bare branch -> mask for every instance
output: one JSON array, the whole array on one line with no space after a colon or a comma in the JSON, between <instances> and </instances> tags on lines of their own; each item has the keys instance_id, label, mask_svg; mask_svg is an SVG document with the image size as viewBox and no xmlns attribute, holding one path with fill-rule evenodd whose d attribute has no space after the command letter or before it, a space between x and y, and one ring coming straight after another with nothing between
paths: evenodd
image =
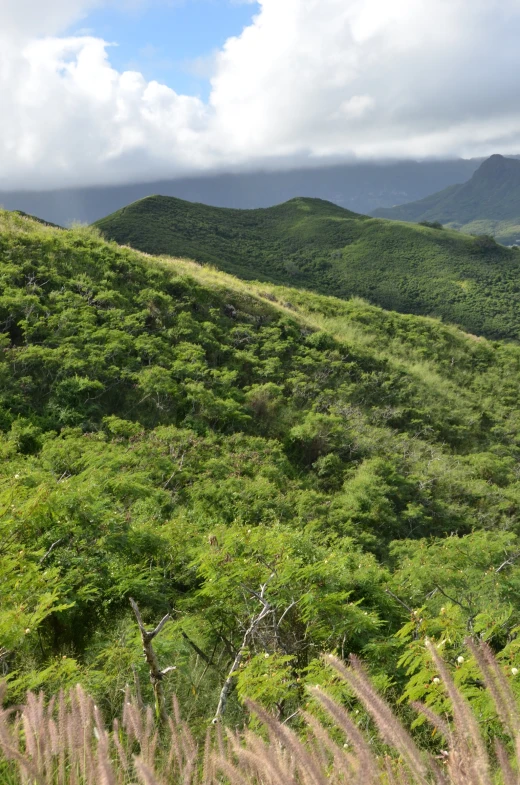
<instances>
[{"instance_id":1,"label":"bare branch","mask_svg":"<svg viewBox=\"0 0 520 785\"><path fill-rule=\"evenodd\" d=\"M214 724L218 723L225 711L228 698L234 687L234 675L239 668L250 639L254 634L262 620L275 611L271 606L264 598L267 583L260 587L260 593L248 589L262 604L262 610L251 620L250 624L245 633L240 647L221 691L215 716L212 722Z\"/></svg>"},{"instance_id":2,"label":"bare branch","mask_svg":"<svg viewBox=\"0 0 520 785\"><path fill-rule=\"evenodd\" d=\"M514 562L520 558L520 553L518 553L508 558L510 559L505 560L495 571L496 574L500 572L505 568L509 566L512 566Z\"/></svg>"},{"instance_id":3,"label":"bare branch","mask_svg":"<svg viewBox=\"0 0 520 785\"><path fill-rule=\"evenodd\" d=\"M391 597L409 612L412 614L414 613L413 609L409 606L396 595L391 591L389 589L385 589L385 593Z\"/></svg>"},{"instance_id":4,"label":"bare branch","mask_svg":"<svg viewBox=\"0 0 520 785\"><path fill-rule=\"evenodd\" d=\"M465 605L455 598L447 594L441 587L436 584L435 586L441 594L445 597L450 601L457 605L468 613L472 614L472 609Z\"/></svg>"},{"instance_id":5,"label":"bare branch","mask_svg":"<svg viewBox=\"0 0 520 785\"><path fill-rule=\"evenodd\" d=\"M166 489L170 483L174 478L178 472L182 470L184 461L185 453L183 453L179 461L178 465L173 472L166 482L163 485L163 489Z\"/></svg>"},{"instance_id":6,"label":"bare branch","mask_svg":"<svg viewBox=\"0 0 520 785\"><path fill-rule=\"evenodd\" d=\"M140 611L135 601L130 597L130 603L136 617L139 628L142 634L146 634L146 630L141 616Z\"/></svg>"},{"instance_id":7,"label":"bare branch","mask_svg":"<svg viewBox=\"0 0 520 785\"><path fill-rule=\"evenodd\" d=\"M168 622L171 621L171 615L167 614L159 623L156 628L152 631L148 633L149 639L152 640L157 636Z\"/></svg>"},{"instance_id":8,"label":"bare branch","mask_svg":"<svg viewBox=\"0 0 520 785\"><path fill-rule=\"evenodd\" d=\"M284 720L281 724L284 725L286 724L292 719L300 713L301 709L297 709L297 710Z\"/></svg>"},{"instance_id":9,"label":"bare branch","mask_svg":"<svg viewBox=\"0 0 520 785\"><path fill-rule=\"evenodd\" d=\"M60 538L60 539L53 543L48 550L40 560L39 562L40 566L52 552L56 546L57 547L63 540L63 538Z\"/></svg>"},{"instance_id":10,"label":"bare branch","mask_svg":"<svg viewBox=\"0 0 520 785\"><path fill-rule=\"evenodd\" d=\"M297 601L293 601L286 609L283 613L278 622L276 626L277 626L278 629L281 625L285 617L290 611L297 603Z\"/></svg>"},{"instance_id":11,"label":"bare branch","mask_svg":"<svg viewBox=\"0 0 520 785\"><path fill-rule=\"evenodd\" d=\"M136 602L130 597L130 603L135 615L141 634L143 649L143 654L149 668L150 678L154 693L157 720L162 723L166 723L168 719L166 709L164 691L162 681L165 675L176 668L171 666L163 670L159 667L157 656L153 648L152 643L153 639L157 636L171 618L169 614L162 619L155 629L151 631L147 631L144 625L141 614Z\"/></svg>"},{"instance_id":12,"label":"bare branch","mask_svg":"<svg viewBox=\"0 0 520 785\"><path fill-rule=\"evenodd\" d=\"M184 631L181 631L181 635L188 644L202 659L208 665L217 668L210 657L193 641L189 637Z\"/></svg>"},{"instance_id":13,"label":"bare branch","mask_svg":"<svg viewBox=\"0 0 520 785\"><path fill-rule=\"evenodd\" d=\"M171 619L171 615L167 614L159 623L155 629L148 631L146 629L136 602L130 597L130 603L134 612L141 632L148 642L150 642L161 632L164 627Z\"/></svg>"}]
</instances>

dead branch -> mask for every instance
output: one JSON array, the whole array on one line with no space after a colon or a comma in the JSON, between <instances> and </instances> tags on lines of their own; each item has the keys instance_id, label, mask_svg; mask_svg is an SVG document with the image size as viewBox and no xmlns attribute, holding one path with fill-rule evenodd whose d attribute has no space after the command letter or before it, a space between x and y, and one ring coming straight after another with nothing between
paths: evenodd
<instances>
[{"instance_id":1,"label":"dead branch","mask_svg":"<svg viewBox=\"0 0 520 785\"><path fill-rule=\"evenodd\" d=\"M150 679L154 693L156 714L157 720L162 723L166 723L168 719L166 709L164 690L162 682L165 675L175 669L174 665L161 670L157 657L152 645L154 639L171 619L169 613L161 620L155 629L148 631L145 627L142 617L136 602L130 597L130 603L136 618L141 634L143 649L143 653L149 669Z\"/></svg>"},{"instance_id":2,"label":"dead branch","mask_svg":"<svg viewBox=\"0 0 520 785\"><path fill-rule=\"evenodd\" d=\"M217 724L224 714L226 707L228 698L234 687L234 675L239 668L248 645L249 641L256 631L260 623L270 614L274 612L274 609L265 598L265 593L268 583L275 576L271 575L269 581L262 585L259 593L249 589L248 591L262 604L262 608L259 613L254 616L244 634L242 642L221 691L215 716L212 720L213 724Z\"/></svg>"},{"instance_id":3,"label":"dead branch","mask_svg":"<svg viewBox=\"0 0 520 785\"><path fill-rule=\"evenodd\" d=\"M39 562L40 566L52 552L56 546L57 547L63 540L63 538L60 538L60 539L54 542L40 560Z\"/></svg>"}]
</instances>

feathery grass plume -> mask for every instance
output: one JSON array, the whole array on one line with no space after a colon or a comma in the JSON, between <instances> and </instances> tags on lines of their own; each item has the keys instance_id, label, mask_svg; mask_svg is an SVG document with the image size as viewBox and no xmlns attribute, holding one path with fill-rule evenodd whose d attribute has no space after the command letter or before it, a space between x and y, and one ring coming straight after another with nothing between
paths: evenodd
<instances>
[{"instance_id":1,"label":"feathery grass plume","mask_svg":"<svg viewBox=\"0 0 520 785\"><path fill-rule=\"evenodd\" d=\"M219 756L215 758L216 769L222 773L229 781L230 785L251 785L255 782L258 782L255 776L254 780L248 776L247 779L244 777L238 767L233 763L225 758Z\"/></svg>"},{"instance_id":2,"label":"feathery grass plume","mask_svg":"<svg viewBox=\"0 0 520 785\"><path fill-rule=\"evenodd\" d=\"M330 737L327 731L316 718L309 714L302 712L302 716L310 732L305 741L311 753L319 762L322 768L327 769L331 762L331 758L335 760L335 743Z\"/></svg>"},{"instance_id":3,"label":"feathery grass plume","mask_svg":"<svg viewBox=\"0 0 520 785\"><path fill-rule=\"evenodd\" d=\"M368 784L376 781L378 777L377 763L371 750L365 738L346 710L319 688L312 688L310 691L313 696L322 706L335 722L336 726L342 730L350 741L358 757L359 767L363 777L363 782Z\"/></svg>"},{"instance_id":4,"label":"feathery grass plume","mask_svg":"<svg viewBox=\"0 0 520 785\"><path fill-rule=\"evenodd\" d=\"M215 775L212 756L212 729L210 726L206 733L203 756L202 771L202 785L210 785Z\"/></svg>"},{"instance_id":5,"label":"feathery grass plume","mask_svg":"<svg viewBox=\"0 0 520 785\"><path fill-rule=\"evenodd\" d=\"M135 762L135 766L140 782L144 785L163 785L163 783L158 780L153 772L142 759L136 758Z\"/></svg>"},{"instance_id":6,"label":"feathery grass plume","mask_svg":"<svg viewBox=\"0 0 520 785\"><path fill-rule=\"evenodd\" d=\"M418 714L422 714L428 721L440 734L447 742L452 741L452 731L447 721L420 701L413 701L410 705Z\"/></svg>"},{"instance_id":7,"label":"feathery grass plume","mask_svg":"<svg viewBox=\"0 0 520 785\"><path fill-rule=\"evenodd\" d=\"M166 767L168 772L176 772L180 782L184 785L190 785L196 779L199 756L198 746L187 724L182 720L180 708L176 697L174 695L172 705L172 713L168 718L169 740L170 748ZM208 750L204 755L210 755Z\"/></svg>"},{"instance_id":8,"label":"feathery grass plume","mask_svg":"<svg viewBox=\"0 0 520 785\"><path fill-rule=\"evenodd\" d=\"M79 687L46 704L41 694L28 693L24 706L0 710L0 785L192 785L320 785L493 785L518 785L520 733L513 736L517 749L516 759L500 741L495 740L495 756L488 753L469 703L461 696L437 650L430 644L429 649L452 705L453 722L449 722L424 705L413 704L445 738L447 747L438 760L422 752L387 704L375 691L359 662L352 658L350 668L337 659L328 658L339 675L348 683L374 719L383 739L400 755L382 755L372 747L345 708L319 688L310 689L311 694L348 742L345 746L315 716L301 711L307 730L303 738L285 724L254 703L247 704L265 726L266 735L247 730L222 733L222 725L209 729L201 752L175 700L167 726L159 734L151 713L143 712L127 693L122 726L116 721L109 731L92 699ZM489 647L468 643L481 669L492 696L505 732L511 734L518 719L515 698ZM138 744L141 754L131 758Z\"/></svg>"},{"instance_id":9,"label":"feathery grass plume","mask_svg":"<svg viewBox=\"0 0 520 785\"><path fill-rule=\"evenodd\" d=\"M113 723L112 739L117 757L118 765L124 774L128 774L130 770L130 764L128 756L121 739L121 733L119 721L116 718Z\"/></svg>"},{"instance_id":10,"label":"feathery grass plume","mask_svg":"<svg viewBox=\"0 0 520 785\"><path fill-rule=\"evenodd\" d=\"M251 701L247 701L246 705L268 728L272 744L277 742L291 753L295 762L295 766L303 782L309 785L327 785L327 777L319 765L293 731L281 723L257 704Z\"/></svg>"},{"instance_id":11,"label":"feathery grass plume","mask_svg":"<svg viewBox=\"0 0 520 785\"><path fill-rule=\"evenodd\" d=\"M509 732L512 738L516 738L520 731L520 718L516 701L512 691L489 645L483 641L478 645L468 637L465 642L473 655L477 663L492 698L499 717L504 726Z\"/></svg>"},{"instance_id":12,"label":"feathery grass plume","mask_svg":"<svg viewBox=\"0 0 520 785\"><path fill-rule=\"evenodd\" d=\"M326 771L330 764L330 760L327 755L328 752L332 760L332 764L336 772L344 774L344 779L350 783L367 782L374 782L370 775L365 779L363 767L359 759L354 755L341 748L332 738L324 726L311 714L304 713L303 716L315 739L313 746L315 753L319 757L321 764Z\"/></svg>"},{"instance_id":13,"label":"feathery grass plume","mask_svg":"<svg viewBox=\"0 0 520 785\"><path fill-rule=\"evenodd\" d=\"M505 785L518 785L518 774L514 771L504 746L499 740L495 740L495 752L499 765L502 778Z\"/></svg>"},{"instance_id":14,"label":"feathery grass plume","mask_svg":"<svg viewBox=\"0 0 520 785\"><path fill-rule=\"evenodd\" d=\"M449 759L450 774L455 783L471 782L483 785L491 785L490 767L488 755L474 715L468 702L457 688L448 670L444 661L439 654L435 645L427 640L426 645L439 673L443 685L451 701L455 725L454 732L454 742Z\"/></svg>"},{"instance_id":15,"label":"feathery grass plume","mask_svg":"<svg viewBox=\"0 0 520 785\"><path fill-rule=\"evenodd\" d=\"M130 740L136 740L141 746L144 736L144 731L143 714L138 708L128 695L125 699L122 722L123 722L123 727Z\"/></svg>"},{"instance_id":16,"label":"feathery grass plume","mask_svg":"<svg viewBox=\"0 0 520 785\"><path fill-rule=\"evenodd\" d=\"M67 713L64 692L62 688L59 693L58 698L57 723L58 733L58 768L57 773L58 779L57 781L58 785L65 785L66 747L66 719Z\"/></svg>"},{"instance_id":17,"label":"feathery grass plume","mask_svg":"<svg viewBox=\"0 0 520 785\"><path fill-rule=\"evenodd\" d=\"M248 730L244 737L245 744L241 743L241 738L236 734L229 734L232 752L242 767L243 771L254 778L258 775L268 783L274 785L281 782L291 785L297 785L297 776L295 770L294 760L290 755L284 754L284 749L278 744L267 744L262 737Z\"/></svg>"},{"instance_id":18,"label":"feathery grass plume","mask_svg":"<svg viewBox=\"0 0 520 785\"><path fill-rule=\"evenodd\" d=\"M360 661L354 656L350 656L350 668L346 667L337 657L330 655L325 659L346 681L372 717L378 728L384 741L393 747L402 755L415 779L419 783L426 784L428 771L432 768L425 763L423 756L410 735L404 728L389 706L378 694L373 687Z\"/></svg>"}]
</instances>

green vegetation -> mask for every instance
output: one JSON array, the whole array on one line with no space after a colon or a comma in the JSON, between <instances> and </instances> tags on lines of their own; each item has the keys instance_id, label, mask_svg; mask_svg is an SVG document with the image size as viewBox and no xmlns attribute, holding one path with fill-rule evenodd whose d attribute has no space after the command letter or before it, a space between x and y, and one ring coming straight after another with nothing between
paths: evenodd
<instances>
[{"instance_id":1,"label":"green vegetation","mask_svg":"<svg viewBox=\"0 0 520 785\"><path fill-rule=\"evenodd\" d=\"M520 763L519 740L520 713L514 687L514 668L504 671L486 644L468 641L468 651L475 681L489 704L472 710L457 684L457 676L431 643L427 644L438 690L447 698L442 714L417 703L413 707L417 722L428 722L430 732L420 740L414 739L372 683L360 661L353 657L349 666L333 655L323 659L331 678L327 690L310 686L306 711L284 721L251 701L247 704L257 732L208 730L203 748L184 719L177 700L158 728L144 706L127 691L121 720L107 727L98 706L79 686L46 705L42 698L29 691L24 704L7 711L0 709L0 772L3 784L24 785L29 782L53 785L217 785L228 783L246 785L344 785L353 779L361 785L386 785L390 782L405 782L411 785L492 785L513 783ZM490 737L484 718L497 726Z\"/></svg>"},{"instance_id":2,"label":"green vegetation","mask_svg":"<svg viewBox=\"0 0 520 785\"><path fill-rule=\"evenodd\" d=\"M469 181L461 185L455 185L419 201L391 208L382 208L375 211L374 216L403 221L412 221L427 225L430 222L439 222L449 227L465 233L478 235L489 234L505 245L513 245L520 242L520 161L495 155L485 161Z\"/></svg>"},{"instance_id":3,"label":"green vegetation","mask_svg":"<svg viewBox=\"0 0 520 785\"><path fill-rule=\"evenodd\" d=\"M305 685L330 683L320 652L361 653L390 701L403 695L444 709L423 639L442 640L450 664L459 656L468 631L484 636L509 666L518 661L520 566L518 516L520 501L520 347L476 338L432 319L386 312L357 299L346 301L264 283L249 284L212 269L182 260L157 260L101 240L91 229L57 230L5 212L0 214L0 458L0 659L14 701L28 688L51 692L82 682L109 717L120 710L126 686L139 676L146 701L151 699L138 631L128 603L134 596L149 623L172 611L173 619L156 642L161 663L177 666L164 680L167 693L177 692L197 734L215 714L220 691L238 651L242 652L225 720L242 723L244 702L250 698L288 719L305 699ZM457 668L458 685L471 700L483 702L470 666ZM261 609L261 585L270 612L245 636Z\"/></svg>"},{"instance_id":4,"label":"green vegetation","mask_svg":"<svg viewBox=\"0 0 520 785\"><path fill-rule=\"evenodd\" d=\"M480 235L487 234L493 236L498 242L508 246L516 245L520 245L520 217L515 219L503 221L483 219L474 220L466 224L460 225L456 223L449 224L450 228L456 229L471 235Z\"/></svg>"},{"instance_id":5,"label":"green vegetation","mask_svg":"<svg viewBox=\"0 0 520 785\"><path fill-rule=\"evenodd\" d=\"M360 296L385 308L407 313L436 316L476 334L492 338L520 339L520 314L516 305L520 286L519 257L511 251L497 246L483 248L473 239L452 231L378 220L357 215L330 203L313 199L296 199L274 208L247 211L213 208L168 197L151 197L135 203L96 224L108 238L152 254L167 254L192 258L243 278L282 284L345 298Z\"/></svg>"}]
</instances>

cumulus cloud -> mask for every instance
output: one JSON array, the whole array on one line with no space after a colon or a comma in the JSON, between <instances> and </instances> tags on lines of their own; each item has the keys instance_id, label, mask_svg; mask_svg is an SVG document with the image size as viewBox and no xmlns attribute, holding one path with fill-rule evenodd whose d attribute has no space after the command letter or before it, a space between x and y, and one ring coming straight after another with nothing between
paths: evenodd
<instances>
[{"instance_id":1,"label":"cumulus cloud","mask_svg":"<svg viewBox=\"0 0 520 785\"><path fill-rule=\"evenodd\" d=\"M0 0L0 17L8 22L0 28L0 187L7 188L132 181L221 169L298 164L345 158L418 157L520 152L520 86L517 76L520 65L520 0L347 0L261 0L254 21L212 58L211 94L207 104L196 97L177 94L171 87L147 81L138 72L119 72L110 66L110 45L90 35L63 37L63 31L105 0L46 0L44 15L39 0Z\"/></svg>"}]
</instances>

